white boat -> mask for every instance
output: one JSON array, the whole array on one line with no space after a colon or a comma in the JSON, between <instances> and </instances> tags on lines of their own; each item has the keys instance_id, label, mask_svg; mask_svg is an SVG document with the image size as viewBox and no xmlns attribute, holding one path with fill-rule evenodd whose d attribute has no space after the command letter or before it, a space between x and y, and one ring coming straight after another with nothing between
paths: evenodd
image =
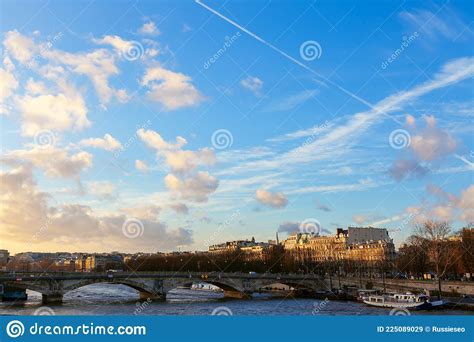
<instances>
[{"instance_id":1,"label":"white boat","mask_svg":"<svg viewBox=\"0 0 474 342\"><path fill-rule=\"evenodd\" d=\"M358 289L357 292L357 296L356 300L359 302L363 302L364 300L370 296L375 296L380 295L384 292L383 291L374 289Z\"/></svg>"},{"instance_id":2,"label":"white boat","mask_svg":"<svg viewBox=\"0 0 474 342\"><path fill-rule=\"evenodd\" d=\"M418 295L409 292L405 293L390 294L376 295L371 295L364 297L363 302L368 305L379 307L390 308L402 308L425 309L429 309L442 306L445 303L441 300L435 301L430 301L429 297L422 294Z\"/></svg>"},{"instance_id":3,"label":"white boat","mask_svg":"<svg viewBox=\"0 0 474 342\"><path fill-rule=\"evenodd\" d=\"M222 292L222 290L218 287L211 284L203 283L193 283L190 289L193 290L201 291L216 292Z\"/></svg>"}]
</instances>

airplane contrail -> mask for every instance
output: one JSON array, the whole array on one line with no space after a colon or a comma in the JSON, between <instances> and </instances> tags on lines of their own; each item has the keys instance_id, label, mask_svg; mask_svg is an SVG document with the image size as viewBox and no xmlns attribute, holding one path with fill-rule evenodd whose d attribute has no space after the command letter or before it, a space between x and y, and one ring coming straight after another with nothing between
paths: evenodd
<instances>
[{"instance_id":1,"label":"airplane contrail","mask_svg":"<svg viewBox=\"0 0 474 342\"><path fill-rule=\"evenodd\" d=\"M453 155L456 156L454 157L462 161L472 168L474 168L474 163L468 160L466 157L459 155L455 154L457 155Z\"/></svg>"},{"instance_id":2,"label":"airplane contrail","mask_svg":"<svg viewBox=\"0 0 474 342\"><path fill-rule=\"evenodd\" d=\"M325 77L306 65L283 51L262 38L217 11L203 3L199 0L195 0L195 2L209 11L214 14L246 33L252 37L270 48L286 58L330 84L351 97L367 106L378 113L380 111L376 108L369 102L363 99L352 92Z\"/></svg>"}]
</instances>

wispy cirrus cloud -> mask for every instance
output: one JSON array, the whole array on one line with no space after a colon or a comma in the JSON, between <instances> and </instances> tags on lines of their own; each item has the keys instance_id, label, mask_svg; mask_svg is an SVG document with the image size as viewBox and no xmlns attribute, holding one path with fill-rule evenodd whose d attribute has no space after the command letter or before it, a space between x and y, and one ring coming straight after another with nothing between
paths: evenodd
<instances>
[{"instance_id":1,"label":"wispy cirrus cloud","mask_svg":"<svg viewBox=\"0 0 474 342\"><path fill-rule=\"evenodd\" d=\"M432 10L422 9L416 9L402 12L399 14L400 18L410 25L413 30L420 31L420 33L432 39L437 39L440 37L446 38L452 40L456 40L464 35L472 37L473 32L469 28L463 21L458 13L446 3Z\"/></svg>"},{"instance_id":2,"label":"wispy cirrus cloud","mask_svg":"<svg viewBox=\"0 0 474 342\"><path fill-rule=\"evenodd\" d=\"M441 70L428 81L422 83L410 89L395 93L386 97L374 105L372 109L354 114L314 139L295 148L266 159L243 162L235 168L229 168L228 172L240 170L266 170L300 166L312 162L337 158L350 153L355 143L374 125L390 118L389 114L399 111L408 103L417 99L435 90L444 88L474 77L474 58L466 57L453 60L442 66Z\"/></svg>"},{"instance_id":3,"label":"wispy cirrus cloud","mask_svg":"<svg viewBox=\"0 0 474 342\"><path fill-rule=\"evenodd\" d=\"M296 108L296 107L301 105L312 98L318 94L319 90L317 89L308 89L281 99L272 102L263 109L268 112L283 111L288 111Z\"/></svg>"}]
</instances>

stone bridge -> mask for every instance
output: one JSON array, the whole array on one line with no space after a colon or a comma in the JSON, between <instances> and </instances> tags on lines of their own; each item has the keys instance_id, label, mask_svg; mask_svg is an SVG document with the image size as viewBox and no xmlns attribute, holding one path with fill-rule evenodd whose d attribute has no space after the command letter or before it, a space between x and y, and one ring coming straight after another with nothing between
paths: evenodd
<instances>
[{"instance_id":1,"label":"stone bridge","mask_svg":"<svg viewBox=\"0 0 474 342\"><path fill-rule=\"evenodd\" d=\"M322 277L315 275L305 275L293 274L281 275L277 274L223 273L216 272L208 273L167 272L151 273L138 272L134 273L117 272L101 273L16 273L0 274L0 284L12 291L17 290L24 291L28 289L41 293L44 303L61 302L65 293L90 284L100 283L123 284L139 291L141 299L165 299L167 293L171 290L181 286L189 286L193 283L204 282L214 285L222 289L225 297L236 298L249 298L253 292L257 292L264 287L277 283L287 285L301 291L309 291L328 290L327 284Z\"/></svg>"}]
</instances>

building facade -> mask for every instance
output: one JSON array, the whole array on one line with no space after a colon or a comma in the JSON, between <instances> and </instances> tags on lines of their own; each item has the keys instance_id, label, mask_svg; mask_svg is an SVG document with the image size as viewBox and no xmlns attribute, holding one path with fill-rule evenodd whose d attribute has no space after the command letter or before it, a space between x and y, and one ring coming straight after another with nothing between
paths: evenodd
<instances>
[{"instance_id":1,"label":"building facade","mask_svg":"<svg viewBox=\"0 0 474 342\"><path fill-rule=\"evenodd\" d=\"M250 240L240 240L230 241L223 243L209 246L209 253L223 253L236 252L241 251L247 260L262 258L264 253L273 245L270 241L268 242L256 242L254 237Z\"/></svg>"},{"instance_id":2,"label":"building facade","mask_svg":"<svg viewBox=\"0 0 474 342\"><path fill-rule=\"evenodd\" d=\"M322 236L305 233L297 233L289 236L283 243L285 250L289 251L294 257L303 261L309 261L317 263L340 261L362 262L372 264L392 261L395 257L395 248L393 242L390 238L386 229L369 227L363 228L350 227L346 230L338 228L334 236Z\"/></svg>"},{"instance_id":3,"label":"building facade","mask_svg":"<svg viewBox=\"0 0 474 342\"><path fill-rule=\"evenodd\" d=\"M123 257L119 255L111 255L107 254L105 255L95 254L93 255L88 255L83 262L83 266L82 270L86 272L101 272L106 271L111 269L116 270L123 270Z\"/></svg>"},{"instance_id":4,"label":"building facade","mask_svg":"<svg viewBox=\"0 0 474 342\"><path fill-rule=\"evenodd\" d=\"M6 270L6 266L9 260L9 255L10 257L9 251L4 249L0 249L0 270Z\"/></svg>"}]
</instances>

